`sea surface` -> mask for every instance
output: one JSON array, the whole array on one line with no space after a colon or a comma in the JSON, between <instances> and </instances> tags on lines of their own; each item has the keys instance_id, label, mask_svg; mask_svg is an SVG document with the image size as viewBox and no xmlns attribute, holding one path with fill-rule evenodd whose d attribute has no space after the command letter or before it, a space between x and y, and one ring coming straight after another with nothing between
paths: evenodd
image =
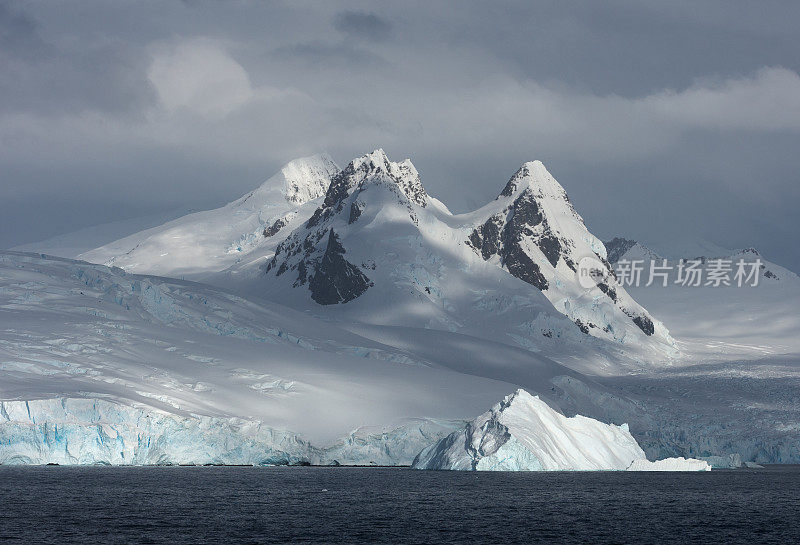
<instances>
[{"instance_id":1,"label":"sea surface","mask_svg":"<svg viewBox=\"0 0 800 545\"><path fill-rule=\"evenodd\" d=\"M786 544L800 543L800 466L775 466L760 470L742 470L689 473L560 472L556 473L484 473L416 471L411 469L290 467L278 468L225 467L152 467L148 468L68 467L0 467L0 543L104 543L166 543L170 544L231 543L662 543Z\"/></svg>"}]
</instances>

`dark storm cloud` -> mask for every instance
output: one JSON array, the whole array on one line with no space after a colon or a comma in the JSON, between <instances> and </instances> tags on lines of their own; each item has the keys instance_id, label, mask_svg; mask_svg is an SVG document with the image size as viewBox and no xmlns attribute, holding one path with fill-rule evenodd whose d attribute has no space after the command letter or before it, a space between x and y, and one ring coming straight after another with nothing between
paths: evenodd
<instances>
[{"instance_id":1,"label":"dark storm cloud","mask_svg":"<svg viewBox=\"0 0 800 545\"><path fill-rule=\"evenodd\" d=\"M392 24L388 21L373 13L353 11L343 11L334 17L334 27L339 31L351 37L373 41L382 41L388 39L392 30Z\"/></svg>"},{"instance_id":2,"label":"dark storm cloud","mask_svg":"<svg viewBox=\"0 0 800 545\"><path fill-rule=\"evenodd\" d=\"M336 69L349 66L371 67L385 64L385 60L378 55L366 49L354 46L348 43L334 43L308 42L282 47L275 50L275 54L279 57L291 61L299 60L315 66Z\"/></svg>"},{"instance_id":3,"label":"dark storm cloud","mask_svg":"<svg viewBox=\"0 0 800 545\"><path fill-rule=\"evenodd\" d=\"M42 41L38 34L36 21L24 13L17 10L12 1L2 0L0 4L0 58L15 58L29 60L39 58L51 52L49 47Z\"/></svg>"},{"instance_id":4,"label":"dark storm cloud","mask_svg":"<svg viewBox=\"0 0 800 545\"><path fill-rule=\"evenodd\" d=\"M381 146L394 158L412 157L429 191L460 212L492 200L521 162L540 158L563 184L591 229L604 236L620 234L649 240L701 236L728 246L759 246L773 260L800 270L800 254L792 241L800 226L800 153L800 4L795 2L695 1L530 2L452 3L410 0L399 3L350 2L178 2L155 5L92 0L64 3L0 2L0 246L11 246L95 223L163 210L221 204L248 191L293 157L327 150L341 162Z\"/></svg>"},{"instance_id":5,"label":"dark storm cloud","mask_svg":"<svg viewBox=\"0 0 800 545\"><path fill-rule=\"evenodd\" d=\"M57 44L44 40L41 25L30 15L21 11L24 3L0 2L0 95L4 98L0 103L0 111L13 112L43 112L60 113L79 110L134 111L153 98L142 76L147 65L136 45L112 38L101 36L86 38L75 44Z\"/></svg>"}]
</instances>

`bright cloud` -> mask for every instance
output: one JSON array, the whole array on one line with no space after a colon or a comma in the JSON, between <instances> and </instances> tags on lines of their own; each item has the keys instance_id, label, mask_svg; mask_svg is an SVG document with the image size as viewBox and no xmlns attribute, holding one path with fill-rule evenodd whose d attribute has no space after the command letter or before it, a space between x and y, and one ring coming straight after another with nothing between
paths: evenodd
<instances>
[{"instance_id":1,"label":"bright cloud","mask_svg":"<svg viewBox=\"0 0 800 545\"><path fill-rule=\"evenodd\" d=\"M646 97L640 102L645 109L670 121L687 126L717 129L788 130L800 131L800 75L790 70L778 67L762 69L747 77L727 79L717 83L699 83L681 92L667 91Z\"/></svg>"},{"instance_id":2,"label":"bright cloud","mask_svg":"<svg viewBox=\"0 0 800 545\"><path fill-rule=\"evenodd\" d=\"M192 40L168 45L161 45L155 49L152 62L147 72L147 78L156 90L161 103L168 111L175 111L184 108L211 119L222 118L241 107L253 98L254 94L247 71L218 44L204 40Z\"/></svg>"}]
</instances>

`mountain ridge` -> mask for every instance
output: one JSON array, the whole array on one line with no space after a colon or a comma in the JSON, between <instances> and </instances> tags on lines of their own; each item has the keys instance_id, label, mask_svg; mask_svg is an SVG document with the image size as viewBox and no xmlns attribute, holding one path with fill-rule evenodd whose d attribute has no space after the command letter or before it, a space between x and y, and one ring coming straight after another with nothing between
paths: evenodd
<instances>
[{"instance_id":1,"label":"mountain ridge","mask_svg":"<svg viewBox=\"0 0 800 545\"><path fill-rule=\"evenodd\" d=\"M599 339L609 353L603 360L655 358L667 362L675 353L674 343L665 327L624 291L615 279L602 242L589 232L564 190L540 161L525 162L500 188L497 198L471 213L453 215L444 204L428 194L411 159L393 162L381 148L352 160L341 170L327 156L317 156L308 169L291 162L276 176L280 183L265 184L215 212L211 222L188 217L161 228L146 251L137 237L128 237L137 246L102 262L136 272L150 272L205 281L331 319L397 326L419 326L484 336L559 358L567 345L588 356L599 347L584 337ZM604 270L604 280L584 288L578 278L580 261L589 256ZM287 192L287 170L314 181L302 195L308 200L296 206ZM176 228L181 240L194 242L184 254L172 246ZM199 231L214 242L205 246Z\"/></svg>"},{"instance_id":2,"label":"mountain ridge","mask_svg":"<svg viewBox=\"0 0 800 545\"><path fill-rule=\"evenodd\" d=\"M326 153L291 160L257 188L220 208L190 214L80 254L78 258L92 262L121 267L132 272L198 278L204 274L225 269L240 260L254 249L270 241L265 239L290 230L306 216L299 211L308 203L323 196L333 176L341 170Z\"/></svg>"}]
</instances>

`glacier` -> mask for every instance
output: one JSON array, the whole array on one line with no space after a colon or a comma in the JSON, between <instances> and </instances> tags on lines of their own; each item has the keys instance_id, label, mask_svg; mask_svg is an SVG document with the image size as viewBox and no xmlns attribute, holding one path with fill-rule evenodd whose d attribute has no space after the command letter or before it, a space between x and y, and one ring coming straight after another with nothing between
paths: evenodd
<instances>
[{"instance_id":1,"label":"glacier","mask_svg":"<svg viewBox=\"0 0 800 545\"><path fill-rule=\"evenodd\" d=\"M109 265L0 250L0 398L10 419L0 419L6 463L306 463L406 465L423 449L453 432L509 392L521 388L539 397L560 414L630 424L629 432L648 459L703 458L716 467L800 462L800 359L799 326L800 282L795 274L768 261L757 290L625 287L611 282L583 289L572 268L585 253L609 262L633 256L669 255L622 238L605 245L587 229L565 192L539 161L524 163L495 200L473 212L455 214L426 191L411 160L392 162L381 149L339 167L327 156L293 160L260 187L223 208L188 215L83 255ZM677 256L754 254L753 248L736 252L704 245L670 254Z\"/></svg>"},{"instance_id":2,"label":"glacier","mask_svg":"<svg viewBox=\"0 0 800 545\"><path fill-rule=\"evenodd\" d=\"M678 458L650 462L630 432L627 425L617 426L579 415L567 417L559 413L538 397L520 389L505 398L488 411L467 424L463 429L456 431L422 451L415 459L411 467L418 469L492 471L576 471L599 470L661 471L703 471L712 469L705 460Z\"/></svg>"},{"instance_id":3,"label":"glacier","mask_svg":"<svg viewBox=\"0 0 800 545\"><path fill-rule=\"evenodd\" d=\"M420 449L459 426L463 422L414 419L397 426L383 429L360 428L327 445L318 446L289 431L271 428L262 422L250 419L209 417L200 415L180 415L145 407L134 407L103 399L62 398L0 402L0 465L60 464L65 465L338 465L392 466L409 465Z\"/></svg>"}]
</instances>

